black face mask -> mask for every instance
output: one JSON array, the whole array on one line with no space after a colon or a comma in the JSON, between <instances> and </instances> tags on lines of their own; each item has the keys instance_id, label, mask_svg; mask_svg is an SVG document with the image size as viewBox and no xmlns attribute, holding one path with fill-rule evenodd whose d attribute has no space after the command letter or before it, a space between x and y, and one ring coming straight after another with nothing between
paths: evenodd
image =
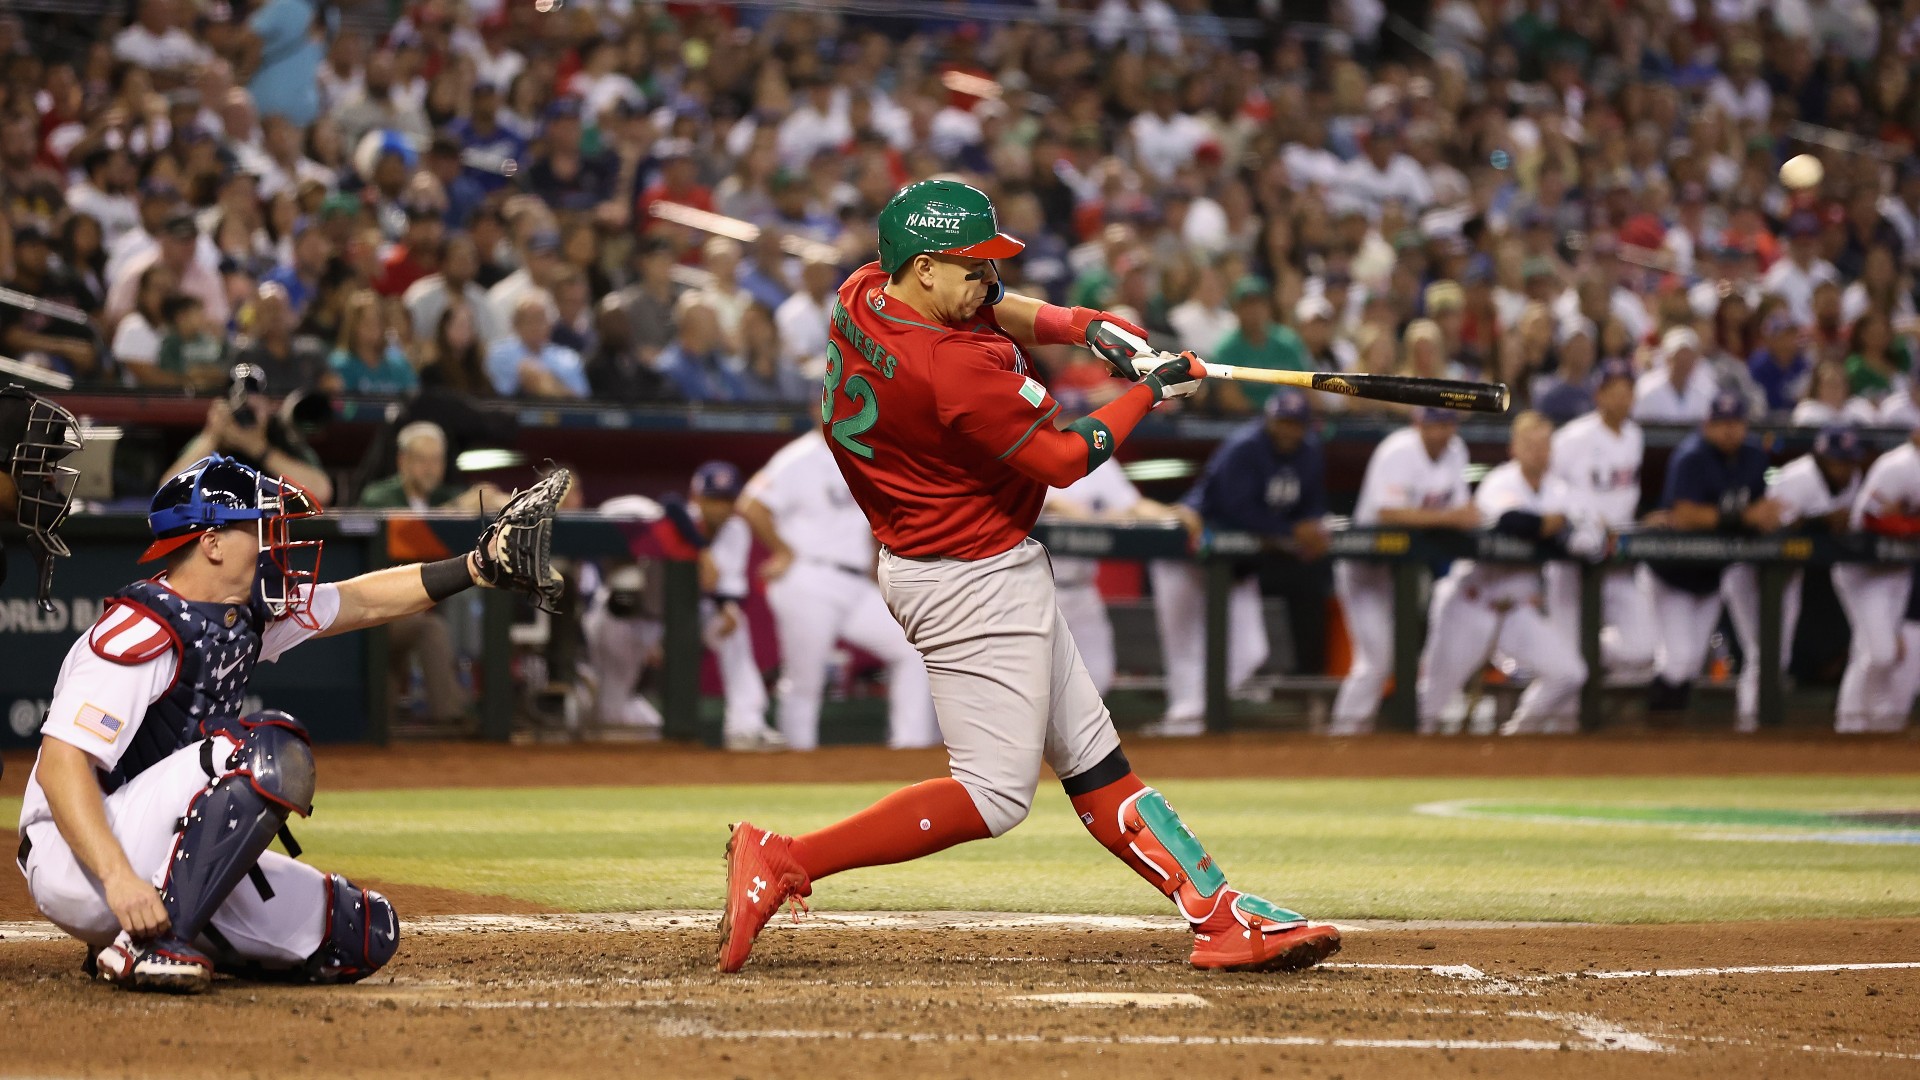
<instances>
[{"instance_id":1,"label":"black face mask","mask_svg":"<svg viewBox=\"0 0 1920 1080\"><path fill-rule=\"evenodd\" d=\"M0 386L0 457L17 491L17 506L9 530L23 532L39 566L37 599L43 610L51 610L51 584L54 559L71 553L57 533L70 508L78 470L58 463L81 446L79 427L70 411L17 385ZM0 533L0 583L5 579L4 533Z\"/></svg>"}]
</instances>

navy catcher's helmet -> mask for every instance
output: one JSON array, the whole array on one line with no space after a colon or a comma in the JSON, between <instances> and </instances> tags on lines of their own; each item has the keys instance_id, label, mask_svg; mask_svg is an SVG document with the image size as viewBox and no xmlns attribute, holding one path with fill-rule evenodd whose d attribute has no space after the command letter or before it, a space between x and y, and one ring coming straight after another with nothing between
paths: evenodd
<instances>
[{"instance_id":1,"label":"navy catcher's helmet","mask_svg":"<svg viewBox=\"0 0 1920 1080\"><path fill-rule=\"evenodd\" d=\"M261 550L258 586L263 601L275 617L303 617L306 595L298 586L311 584L317 575L321 541L290 541L289 522L322 513L321 508L302 487L278 477L267 476L234 459L215 454L197 461L162 485L150 503L149 524L155 538L138 561L150 562L188 545L202 532L255 522ZM299 569L294 566L295 556L303 556Z\"/></svg>"}]
</instances>

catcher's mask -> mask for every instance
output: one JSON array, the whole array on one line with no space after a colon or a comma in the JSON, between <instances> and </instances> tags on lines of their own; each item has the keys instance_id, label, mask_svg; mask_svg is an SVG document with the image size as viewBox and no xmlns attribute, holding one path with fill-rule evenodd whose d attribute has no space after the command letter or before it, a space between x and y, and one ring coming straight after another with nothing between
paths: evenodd
<instances>
[{"instance_id":1,"label":"catcher's mask","mask_svg":"<svg viewBox=\"0 0 1920 1080\"><path fill-rule=\"evenodd\" d=\"M54 558L69 556L69 549L56 533L69 512L78 470L59 462L82 446L82 436L75 418L68 410L17 385L0 386L0 451L16 493L14 524L27 534L27 542L38 563L38 601L42 609L51 611L51 586ZM4 543L0 540L0 582L5 576Z\"/></svg>"},{"instance_id":2,"label":"catcher's mask","mask_svg":"<svg viewBox=\"0 0 1920 1080\"><path fill-rule=\"evenodd\" d=\"M152 501L148 520L155 539L140 558L141 563L157 559L192 542L202 532L255 521L260 548L255 594L274 618L289 618L307 629L320 629L309 608L311 586L316 582L323 541L290 539L291 522L323 513L322 508L303 487L279 477L266 476L236 460L216 454L199 460L163 484Z\"/></svg>"}]
</instances>

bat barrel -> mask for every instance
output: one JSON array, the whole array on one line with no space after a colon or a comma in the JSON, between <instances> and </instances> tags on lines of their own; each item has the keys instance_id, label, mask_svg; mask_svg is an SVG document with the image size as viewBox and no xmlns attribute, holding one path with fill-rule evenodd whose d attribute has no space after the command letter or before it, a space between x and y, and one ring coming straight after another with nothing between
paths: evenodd
<instances>
[{"instance_id":1,"label":"bat barrel","mask_svg":"<svg viewBox=\"0 0 1920 1080\"><path fill-rule=\"evenodd\" d=\"M1400 376L1324 373L1313 373L1312 389L1363 398L1424 407L1432 407L1504 415L1511 403L1511 393L1508 385Z\"/></svg>"}]
</instances>

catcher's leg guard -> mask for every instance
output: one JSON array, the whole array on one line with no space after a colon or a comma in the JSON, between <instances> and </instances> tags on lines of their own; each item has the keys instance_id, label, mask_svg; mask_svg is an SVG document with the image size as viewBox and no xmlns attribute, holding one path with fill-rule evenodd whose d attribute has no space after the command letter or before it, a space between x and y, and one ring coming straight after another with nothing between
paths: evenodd
<instances>
[{"instance_id":1,"label":"catcher's leg guard","mask_svg":"<svg viewBox=\"0 0 1920 1080\"><path fill-rule=\"evenodd\" d=\"M329 897L327 930L320 947L306 963L304 970L308 981L321 984L356 983L382 968L396 952L398 943L398 923L396 910L382 894L355 886L339 874L328 876Z\"/></svg>"},{"instance_id":2,"label":"catcher's leg guard","mask_svg":"<svg viewBox=\"0 0 1920 1080\"><path fill-rule=\"evenodd\" d=\"M315 783L314 763L304 727L285 713L267 711L222 724L209 733L233 740L238 745L224 760L217 760L219 742L210 737L202 746L202 765L210 779L209 786L194 798L180 824L161 890L161 899L170 917L170 930L148 945L135 945L124 934L97 957L97 965L103 978L129 988L194 992L205 988L212 974L213 962L193 944L237 885L248 875L292 813L309 814Z\"/></svg>"}]
</instances>

